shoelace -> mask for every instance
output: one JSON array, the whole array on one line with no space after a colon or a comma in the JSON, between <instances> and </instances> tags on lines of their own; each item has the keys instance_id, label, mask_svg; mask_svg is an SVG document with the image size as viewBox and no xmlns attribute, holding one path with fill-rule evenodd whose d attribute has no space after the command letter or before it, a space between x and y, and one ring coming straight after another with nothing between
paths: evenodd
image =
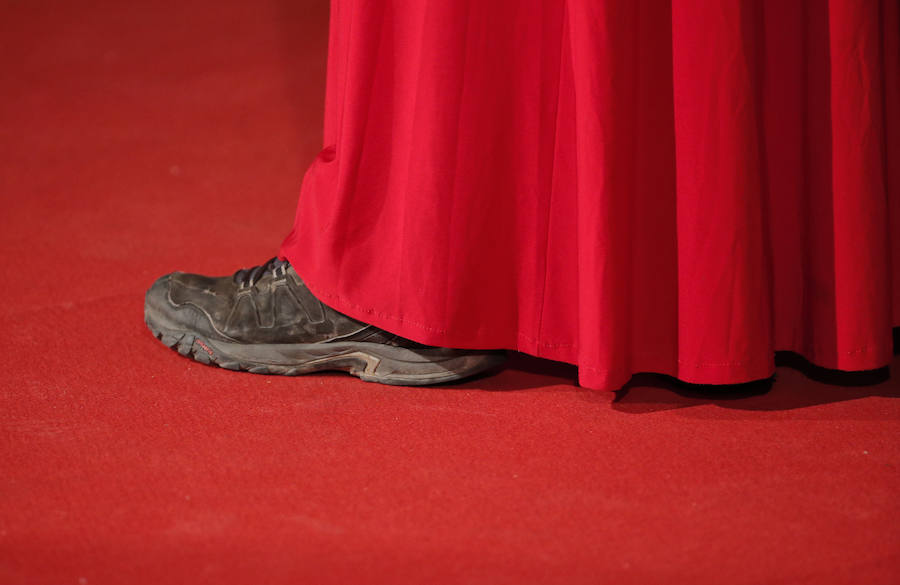
<instances>
[{"instance_id":1,"label":"shoelace","mask_svg":"<svg viewBox=\"0 0 900 585\"><path fill-rule=\"evenodd\" d=\"M241 288L247 287L251 287L268 271L272 272L273 277L277 277L280 270L282 274L286 274L286 270L289 264L286 260L281 260L277 257L273 257L264 264L250 268L238 270L233 277L235 283L239 284Z\"/></svg>"}]
</instances>

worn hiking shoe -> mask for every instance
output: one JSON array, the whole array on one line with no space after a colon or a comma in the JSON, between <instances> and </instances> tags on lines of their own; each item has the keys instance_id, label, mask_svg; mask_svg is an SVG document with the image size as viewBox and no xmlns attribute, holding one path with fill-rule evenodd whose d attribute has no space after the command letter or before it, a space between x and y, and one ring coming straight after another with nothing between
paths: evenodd
<instances>
[{"instance_id":1,"label":"worn hiking shoe","mask_svg":"<svg viewBox=\"0 0 900 585\"><path fill-rule=\"evenodd\" d=\"M275 259L251 269L243 269L228 277L213 277L177 272L159 278L146 293L145 320L152 333L167 346L196 361L229 369L268 374L294 375L325 370L342 370L368 381L404 385L424 385L457 380L478 373L501 363L505 356L503 351L460 350L422 345L351 318L328 307L315 298L288 262Z\"/></svg>"}]
</instances>

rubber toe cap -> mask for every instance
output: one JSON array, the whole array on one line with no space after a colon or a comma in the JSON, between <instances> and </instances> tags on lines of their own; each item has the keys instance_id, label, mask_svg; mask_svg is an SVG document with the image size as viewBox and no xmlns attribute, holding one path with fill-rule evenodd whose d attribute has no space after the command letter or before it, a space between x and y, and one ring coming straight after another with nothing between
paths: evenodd
<instances>
[{"instance_id":1,"label":"rubber toe cap","mask_svg":"<svg viewBox=\"0 0 900 585\"><path fill-rule=\"evenodd\" d=\"M154 314L172 308L173 305L169 299L169 290L172 274L167 274L157 279L146 292L144 309L145 315L145 319L152 313Z\"/></svg>"}]
</instances>

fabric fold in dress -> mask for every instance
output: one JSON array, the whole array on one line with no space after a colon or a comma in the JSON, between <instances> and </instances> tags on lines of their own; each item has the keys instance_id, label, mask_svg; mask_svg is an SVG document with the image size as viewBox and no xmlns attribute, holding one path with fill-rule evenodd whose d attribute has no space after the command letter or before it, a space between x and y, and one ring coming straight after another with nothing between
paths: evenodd
<instances>
[{"instance_id":1,"label":"fabric fold in dress","mask_svg":"<svg viewBox=\"0 0 900 585\"><path fill-rule=\"evenodd\" d=\"M775 350L796 351L818 365L850 371L886 366L892 351L891 326L900 324L900 14L898 0L825 2L520 0L472 1L332 0L324 148L304 176L294 228L281 249L320 300L349 315L423 343L464 348L505 348L578 365L580 385L615 390L637 372L658 372L696 383L739 383L772 375Z\"/></svg>"}]
</instances>

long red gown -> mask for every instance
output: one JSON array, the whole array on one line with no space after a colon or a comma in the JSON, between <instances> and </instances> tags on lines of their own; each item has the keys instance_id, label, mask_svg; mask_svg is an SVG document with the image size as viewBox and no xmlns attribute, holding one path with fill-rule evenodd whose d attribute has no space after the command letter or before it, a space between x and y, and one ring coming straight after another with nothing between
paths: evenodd
<instances>
[{"instance_id":1,"label":"long red gown","mask_svg":"<svg viewBox=\"0 0 900 585\"><path fill-rule=\"evenodd\" d=\"M882 367L890 360L892 324L900 324L900 12L897 1L583 0L336 0L332 3L324 147L304 178L295 225L281 249L316 295L339 311L423 343L464 348L508 348L577 365L582 386L616 390L635 372L659 372L697 383L737 383L771 376L775 350L792 350L825 367L852 370Z\"/></svg>"}]
</instances>

